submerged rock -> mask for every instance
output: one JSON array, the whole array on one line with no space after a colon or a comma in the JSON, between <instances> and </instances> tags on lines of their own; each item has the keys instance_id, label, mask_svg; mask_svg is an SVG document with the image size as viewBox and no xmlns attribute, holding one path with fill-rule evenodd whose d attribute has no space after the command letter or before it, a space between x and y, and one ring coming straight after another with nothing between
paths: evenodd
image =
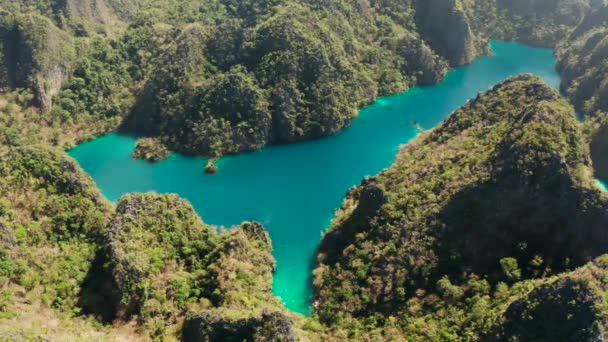
<instances>
[{"instance_id":1,"label":"submerged rock","mask_svg":"<svg viewBox=\"0 0 608 342\"><path fill-rule=\"evenodd\" d=\"M209 159L205 167L205 173L210 174L214 174L218 172L219 170L219 169L215 164L216 159Z\"/></svg>"}]
</instances>

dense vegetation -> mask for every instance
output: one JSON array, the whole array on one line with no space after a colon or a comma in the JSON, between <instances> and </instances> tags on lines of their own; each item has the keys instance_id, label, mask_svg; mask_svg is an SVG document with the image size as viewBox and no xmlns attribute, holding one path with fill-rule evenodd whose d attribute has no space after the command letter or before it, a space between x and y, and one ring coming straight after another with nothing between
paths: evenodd
<instances>
[{"instance_id":1,"label":"dense vegetation","mask_svg":"<svg viewBox=\"0 0 608 342\"><path fill-rule=\"evenodd\" d=\"M76 141L114 129L122 122L121 128L158 137L172 150L212 157L260 148L270 143L284 143L331 134L348 125L360 106L371 102L378 96L402 91L416 84L439 82L450 66L460 65L487 51L486 39L472 30L469 17L459 1L440 1L430 8L426 2L408 1L386 1L370 3L299 1L251 1L234 3L225 1L185 1L178 5L171 1L129 1L123 6L114 1L52 2L50 6L38 2L0 3L4 9L1 28L3 64L0 73L0 86L9 89L28 89L45 114L43 125L67 127ZM431 21L442 25L427 25Z\"/></svg>"},{"instance_id":2,"label":"dense vegetation","mask_svg":"<svg viewBox=\"0 0 608 342\"><path fill-rule=\"evenodd\" d=\"M170 155L170 152L159 139L155 138L142 138L138 140L136 146L132 154L133 158L138 159L142 159L147 160L151 162L156 162L166 158Z\"/></svg>"},{"instance_id":3,"label":"dense vegetation","mask_svg":"<svg viewBox=\"0 0 608 342\"><path fill-rule=\"evenodd\" d=\"M606 327L606 256L607 199L593 188L590 169L591 159L598 175L608 179L608 135L606 91L607 6L600 0L381 0L357 2L341 0L186 1L114 0L0 0L0 335L33 340L132 340L153 338L195 340L423 340L591 340L602 335ZM315 272L316 310L309 319L287 313L270 289L274 264L269 236L257 222L226 229L205 225L187 202L173 195L129 194L114 205L105 200L88 176L64 152L40 145L68 146L116 129L143 134L133 157L157 161L174 151L213 157L332 134L348 125L360 107L383 95L441 81L449 68L471 62L478 55L488 53L487 38L510 39L557 49L563 90L578 112L589 117L581 130L568 103L534 77L523 76L508 81L469 103L438 128L403 149L394 166L351 190L320 247L319 266Z\"/></svg>"},{"instance_id":4,"label":"dense vegetation","mask_svg":"<svg viewBox=\"0 0 608 342\"><path fill-rule=\"evenodd\" d=\"M90 179L73 160L60 151L41 147L11 148L0 157L0 283L0 333L32 338L71 336L117 339L123 335L140 338L147 336L181 336L181 324L187 316L192 315L189 329L195 329L201 317L213 317L213 321L242 319L241 326L256 328L242 334L272 334L271 322L281 322L281 329L292 331L293 318L286 313L271 291L272 273L274 269L271 242L265 229L257 223L247 223L221 232L204 224L187 202L174 195L140 194L125 195L114 207L103 198ZM65 332L42 326L38 332L32 327L17 322L39 319L41 315L31 311L31 306L50 307L61 313ZM81 314L91 314L102 322L134 323L133 327L110 333L84 319L89 329L79 332L73 325Z\"/></svg>"},{"instance_id":5,"label":"dense vegetation","mask_svg":"<svg viewBox=\"0 0 608 342\"><path fill-rule=\"evenodd\" d=\"M445 0L423 1L399 1L389 0L354 3L343 1L280 0L235 2L227 0L185 1L46 1L25 0L21 1L0 1L0 88L18 91L7 101L29 109L36 104L42 112L31 111L10 123L14 130L3 133L12 141L19 130L36 135L36 139L65 147L118 128L154 136L171 150L210 157L258 149L268 144L292 142L332 134L349 124L359 108L379 96L398 92L417 84L431 84L441 80L449 67L469 63L477 56L488 52L487 38L514 39L538 45L553 47L564 40L590 10L600 7L600 2L591 0L513 1Z\"/></svg>"},{"instance_id":6,"label":"dense vegetation","mask_svg":"<svg viewBox=\"0 0 608 342\"><path fill-rule=\"evenodd\" d=\"M606 280L608 268L608 257L604 255L576 271L555 277L536 286L530 293L514 302L509 307L499 319L499 323L491 335L493 340L546 341L556 341L560 340L575 341L591 341L605 339L605 332L608 325L605 302L607 285Z\"/></svg>"},{"instance_id":7,"label":"dense vegetation","mask_svg":"<svg viewBox=\"0 0 608 342\"><path fill-rule=\"evenodd\" d=\"M472 338L490 333L498 316L513 297L524 292L528 280L546 277L577 267L608 251L604 228L608 222L608 201L593 185L588 168L588 152L571 107L553 90L533 76L520 76L495 87L456 112L438 128L404 148L393 166L350 192L320 247L319 267L315 272L317 314L324 323L350 326L351 331L396 324L408 335L428 339Z\"/></svg>"},{"instance_id":8,"label":"dense vegetation","mask_svg":"<svg viewBox=\"0 0 608 342\"><path fill-rule=\"evenodd\" d=\"M599 111L608 111L608 100L605 96L608 90L608 5L595 11L591 12L569 37L560 46L558 50L559 63L558 68L563 77L562 90L568 95L575 107L580 113L592 116Z\"/></svg>"},{"instance_id":9,"label":"dense vegetation","mask_svg":"<svg viewBox=\"0 0 608 342\"><path fill-rule=\"evenodd\" d=\"M602 5L604 1L590 0L497 0L498 24L487 28L492 32L502 33L504 38L516 40L533 45L553 48L568 36L573 28L577 26L589 11Z\"/></svg>"},{"instance_id":10,"label":"dense vegetation","mask_svg":"<svg viewBox=\"0 0 608 342\"><path fill-rule=\"evenodd\" d=\"M200 17L193 24L173 23L158 33L156 17L146 30L161 37L159 57L151 60L152 75L147 81L141 99L123 126L158 136L173 150L209 156L215 156L260 148L269 143L284 143L331 134L348 125L360 106L371 102L378 96L404 90L415 84L433 83L441 80L449 65L462 65L486 50L484 42L475 37L466 20L454 3L445 5L438 13L447 13L453 26L459 27L456 41L438 41L430 47L420 38L427 31L417 32L415 11L418 5L390 1L374 4L352 4L345 2L274 1L239 5L244 9L231 10L228 5L226 18L217 19L221 24L208 24ZM430 35L441 36L450 31L448 26L427 29Z\"/></svg>"}]
</instances>

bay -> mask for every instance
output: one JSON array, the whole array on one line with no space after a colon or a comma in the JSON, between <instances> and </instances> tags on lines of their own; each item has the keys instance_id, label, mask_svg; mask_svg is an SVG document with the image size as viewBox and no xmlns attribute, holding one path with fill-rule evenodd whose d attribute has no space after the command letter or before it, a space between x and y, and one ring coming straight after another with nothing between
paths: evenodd
<instances>
[{"instance_id":1,"label":"bay","mask_svg":"<svg viewBox=\"0 0 608 342\"><path fill-rule=\"evenodd\" d=\"M110 134L79 145L69 152L94 179L107 198L116 202L124 193L155 191L161 193L176 193L189 200L205 222L215 225L232 226L246 220L262 222L268 230L272 239L277 266L274 277L273 290L291 310L304 314L310 311L311 287L311 273L322 232L328 227L335 208L339 207L348 189L357 184L367 175L375 175L393 162L400 145L409 142L418 132L411 122L416 121L424 130L435 127L452 112L477 95L509 77L523 73L531 73L539 76L552 87L558 88L560 79L555 70L555 60L552 50L535 48L516 43L491 41L493 55L477 58L472 64L450 71L444 82L433 86L413 88L403 93L378 99L374 104L362 109L350 127L333 136L317 140L281 146L272 146L256 152L222 158L218 163L219 171L216 175L204 175L205 160L174 154L167 159L155 164L130 158L135 144L135 138L116 134Z\"/></svg>"}]
</instances>

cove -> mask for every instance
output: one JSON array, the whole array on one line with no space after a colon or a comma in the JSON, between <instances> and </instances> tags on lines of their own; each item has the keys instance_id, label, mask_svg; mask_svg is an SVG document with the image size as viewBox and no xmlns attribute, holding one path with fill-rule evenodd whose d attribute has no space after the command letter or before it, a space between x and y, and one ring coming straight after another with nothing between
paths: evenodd
<instances>
[{"instance_id":1,"label":"cove","mask_svg":"<svg viewBox=\"0 0 608 342\"><path fill-rule=\"evenodd\" d=\"M378 99L374 104L362 109L350 127L333 136L313 141L281 146L272 146L257 152L222 158L218 163L219 172L212 176L204 174L205 160L174 154L167 159L155 164L130 158L135 144L135 138L114 134L110 134L79 145L69 152L94 179L106 197L114 202L124 193L155 191L161 193L176 193L189 200L207 224L230 226L250 219L263 223L271 235L277 265L273 286L274 292L291 310L301 313L309 313L311 294L311 271L322 232L328 227L335 208L339 207L349 188L360 183L365 176L377 174L392 163L400 145L414 138L417 132L410 122L415 121L426 129L436 126L452 112L483 91L511 76L523 73L537 74L553 87L558 87L560 79L554 68L556 62L552 50L535 48L516 43L492 41L493 55L478 58L470 65L452 70L441 84L425 87L415 87L404 93Z\"/></svg>"}]
</instances>

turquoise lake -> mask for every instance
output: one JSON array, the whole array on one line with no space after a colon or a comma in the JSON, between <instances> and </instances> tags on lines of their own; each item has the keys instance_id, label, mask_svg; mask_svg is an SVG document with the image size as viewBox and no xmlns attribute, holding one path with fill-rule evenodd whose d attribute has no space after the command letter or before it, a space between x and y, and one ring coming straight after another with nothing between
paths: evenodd
<instances>
[{"instance_id":1,"label":"turquoise lake","mask_svg":"<svg viewBox=\"0 0 608 342\"><path fill-rule=\"evenodd\" d=\"M470 65L450 71L443 83L435 86L413 88L401 94L378 99L374 104L362 109L359 116L350 127L331 137L289 145L268 147L260 151L221 159L218 163L220 170L216 175L204 175L205 160L175 154L156 164L134 160L130 156L135 145L135 138L112 134L81 144L69 152L95 180L107 198L115 202L124 193L155 191L161 193L177 193L190 201L206 223L225 226L235 225L246 220L254 220L263 223L271 235L278 267L274 276L274 292L291 310L302 313L309 313L311 294L311 273L322 232L327 228L335 208L339 207L349 188L360 183L365 176L376 174L391 164L400 146L415 137L417 131L410 123L416 120L425 130L436 126L452 112L483 91L511 76L523 73L532 73L541 77L551 86L558 87L560 78L555 69L553 50L533 48L521 44L492 41L493 56L479 57Z\"/></svg>"}]
</instances>

